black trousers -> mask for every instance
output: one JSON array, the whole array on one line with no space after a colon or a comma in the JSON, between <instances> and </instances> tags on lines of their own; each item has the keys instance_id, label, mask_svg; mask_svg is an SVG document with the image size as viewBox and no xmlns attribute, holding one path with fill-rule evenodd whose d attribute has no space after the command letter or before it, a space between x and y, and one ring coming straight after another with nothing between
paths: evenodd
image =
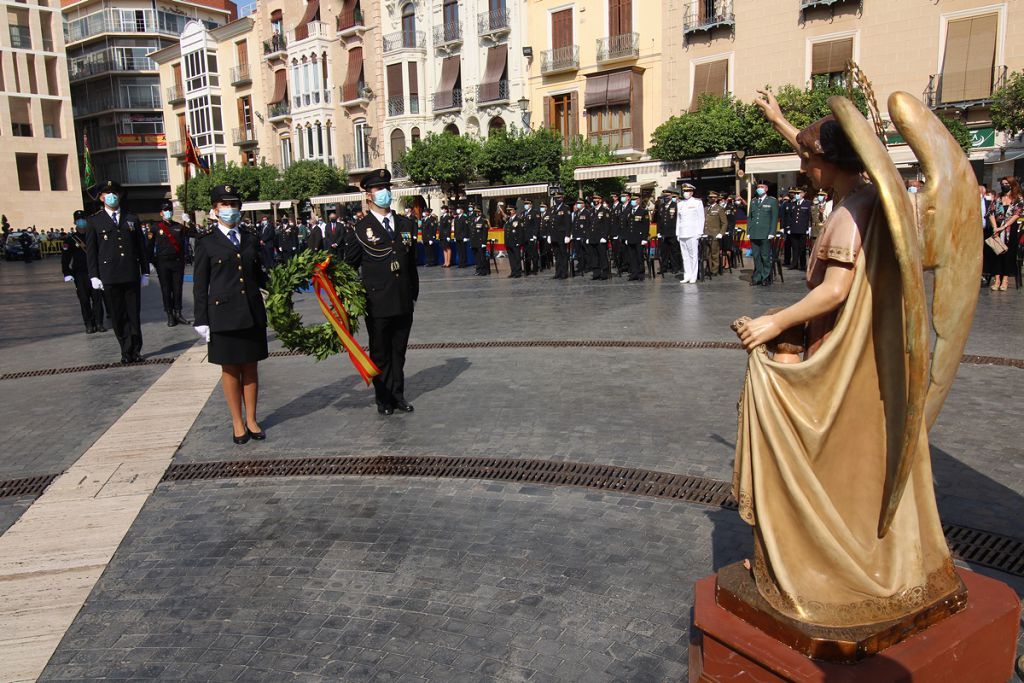
<instances>
[{"instance_id":1,"label":"black trousers","mask_svg":"<svg viewBox=\"0 0 1024 683\"><path fill-rule=\"evenodd\" d=\"M589 253L588 258L594 271L594 279L606 279L610 271L609 269L607 243L589 243L587 246Z\"/></svg>"},{"instance_id":2,"label":"black trousers","mask_svg":"<svg viewBox=\"0 0 1024 683\"><path fill-rule=\"evenodd\" d=\"M114 331L121 348L122 355L140 353L142 346L142 340L140 318L140 283L138 281L130 283L108 284L104 283L104 294Z\"/></svg>"},{"instance_id":3,"label":"black trousers","mask_svg":"<svg viewBox=\"0 0 1024 683\"><path fill-rule=\"evenodd\" d=\"M625 244L627 262L628 262L630 274L630 278L643 279L644 275L642 252L645 247L639 244Z\"/></svg>"},{"instance_id":4,"label":"black trousers","mask_svg":"<svg viewBox=\"0 0 1024 683\"><path fill-rule=\"evenodd\" d=\"M400 402L404 402L404 367L409 337L413 320L413 314L400 316L380 317L366 317L366 324L369 340L369 355L380 372L373 380L376 402L381 407L394 407Z\"/></svg>"},{"instance_id":5,"label":"black trousers","mask_svg":"<svg viewBox=\"0 0 1024 683\"><path fill-rule=\"evenodd\" d=\"M468 257L467 247L468 243L459 239L456 246L457 248L457 264L460 269L467 265Z\"/></svg>"},{"instance_id":6,"label":"black trousers","mask_svg":"<svg viewBox=\"0 0 1024 683\"><path fill-rule=\"evenodd\" d=\"M551 245L547 243L546 239L543 235L539 241L539 270L544 270L551 266L551 258L552 252Z\"/></svg>"},{"instance_id":7,"label":"black trousers","mask_svg":"<svg viewBox=\"0 0 1024 683\"><path fill-rule=\"evenodd\" d=\"M582 275L588 271L593 267L588 257L586 242L582 239L577 238L574 242L575 252L578 265L578 270L577 275Z\"/></svg>"},{"instance_id":8,"label":"black trousers","mask_svg":"<svg viewBox=\"0 0 1024 683\"><path fill-rule=\"evenodd\" d=\"M537 273L539 270L539 266L536 240L532 241L528 240L524 243L523 250L523 269L526 274Z\"/></svg>"},{"instance_id":9,"label":"black trousers","mask_svg":"<svg viewBox=\"0 0 1024 683\"><path fill-rule=\"evenodd\" d=\"M423 243L425 254L426 266L436 266L437 264L436 243L433 244L428 241Z\"/></svg>"},{"instance_id":10,"label":"black trousers","mask_svg":"<svg viewBox=\"0 0 1024 683\"><path fill-rule=\"evenodd\" d=\"M787 239L787 244L791 244L791 266L805 271L807 266L806 259L806 235L793 233Z\"/></svg>"},{"instance_id":11,"label":"black trousers","mask_svg":"<svg viewBox=\"0 0 1024 683\"><path fill-rule=\"evenodd\" d=\"M522 259L520 251L520 245L506 243L506 251L509 261L511 271L510 275L521 275L523 270L522 265Z\"/></svg>"},{"instance_id":12,"label":"black trousers","mask_svg":"<svg viewBox=\"0 0 1024 683\"><path fill-rule=\"evenodd\" d=\"M97 327L102 326L104 318L103 292L92 288L87 272L80 275L76 275L74 281L77 296L80 304L83 321L86 327L93 326Z\"/></svg>"},{"instance_id":13,"label":"black trousers","mask_svg":"<svg viewBox=\"0 0 1024 683\"><path fill-rule=\"evenodd\" d=\"M568 246L564 242L564 238L558 237L554 237L552 246L554 250L555 272L555 276L561 278L568 277Z\"/></svg>"},{"instance_id":14,"label":"black trousers","mask_svg":"<svg viewBox=\"0 0 1024 683\"><path fill-rule=\"evenodd\" d=\"M483 274L490 274L490 264L487 245L474 245L473 249L475 264L475 272Z\"/></svg>"},{"instance_id":15,"label":"black trousers","mask_svg":"<svg viewBox=\"0 0 1024 683\"><path fill-rule=\"evenodd\" d=\"M164 311L170 313L182 310L182 290L184 275L184 264L180 260L158 260L156 266L157 275L161 289Z\"/></svg>"}]
</instances>

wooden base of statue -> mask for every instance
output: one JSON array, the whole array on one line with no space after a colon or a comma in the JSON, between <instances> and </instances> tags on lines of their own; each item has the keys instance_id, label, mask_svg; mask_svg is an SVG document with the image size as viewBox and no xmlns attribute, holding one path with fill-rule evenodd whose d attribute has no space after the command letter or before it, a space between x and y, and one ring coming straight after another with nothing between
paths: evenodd
<instances>
[{"instance_id":1,"label":"wooden base of statue","mask_svg":"<svg viewBox=\"0 0 1024 683\"><path fill-rule=\"evenodd\" d=\"M1005 682L1011 676L1015 653L1020 604L1014 591L1000 582L972 572L958 571L969 598L965 606L957 600L961 592L900 623L853 629L825 629L796 622L772 610L757 592L749 572L738 563L696 582L689 662L690 682L743 681L843 682L866 681L948 681ZM813 658L804 652L812 652L831 661Z\"/></svg>"}]
</instances>

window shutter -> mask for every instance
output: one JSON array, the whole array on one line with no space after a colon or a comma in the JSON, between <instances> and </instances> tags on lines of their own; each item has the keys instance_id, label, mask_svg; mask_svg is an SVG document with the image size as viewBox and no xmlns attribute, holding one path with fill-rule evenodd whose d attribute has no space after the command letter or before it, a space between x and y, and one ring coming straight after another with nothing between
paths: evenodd
<instances>
[{"instance_id":1,"label":"window shutter","mask_svg":"<svg viewBox=\"0 0 1024 683\"><path fill-rule=\"evenodd\" d=\"M570 95L570 105L567 113L569 134L569 138L572 139L578 135L579 129L579 114L578 91L573 91Z\"/></svg>"},{"instance_id":2,"label":"window shutter","mask_svg":"<svg viewBox=\"0 0 1024 683\"><path fill-rule=\"evenodd\" d=\"M552 105L550 97L545 96L543 99L543 128L551 128L551 120L552 118L550 110Z\"/></svg>"},{"instance_id":3,"label":"window shutter","mask_svg":"<svg viewBox=\"0 0 1024 683\"><path fill-rule=\"evenodd\" d=\"M992 90L992 75L995 59L995 47L998 19L996 13L949 22L947 26L946 44L943 61L940 101L944 103L974 100L988 97Z\"/></svg>"},{"instance_id":4,"label":"window shutter","mask_svg":"<svg viewBox=\"0 0 1024 683\"><path fill-rule=\"evenodd\" d=\"M418 99L418 77L417 62L408 62L409 95L411 99Z\"/></svg>"},{"instance_id":5,"label":"window shutter","mask_svg":"<svg viewBox=\"0 0 1024 683\"><path fill-rule=\"evenodd\" d=\"M853 38L847 38L839 40L817 43L812 46L812 58L811 75L827 74L845 71L847 62L853 58Z\"/></svg>"},{"instance_id":6,"label":"window shutter","mask_svg":"<svg viewBox=\"0 0 1024 683\"><path fill-rule=\"evenodd\" d=\"M403 91L402 74L402 66L400 62L397 64L392 64L387 66L387 85L389 97L400 97L404 95Z\"/></svg>"}]
</instances>

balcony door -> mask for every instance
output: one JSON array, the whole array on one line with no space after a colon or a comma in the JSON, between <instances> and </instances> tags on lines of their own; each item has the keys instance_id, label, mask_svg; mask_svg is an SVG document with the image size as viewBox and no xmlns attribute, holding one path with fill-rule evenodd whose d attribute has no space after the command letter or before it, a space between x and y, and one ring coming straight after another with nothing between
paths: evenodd
<instances>
[{"instance_id":1,"label":"balcony door","mask_svg":"<svg viewBox=\"0 0 1024 683\"><path fill-rule=\"evenodd\" d=\"M402 7L402 21L403 47L408 48L412 48L416 47L416 30L415 7L412 3L408 3Z\"/></svg>"},{"instance_id":2,"label":"balcony door","mask_svg":"<svg viewBox=\"0 0 1024 683\"><path fill-rule=\"evenodd\" d=\"M573 12L572 7L551 13L551 22L552 48L555 50L565 50L570 49L573 44Z\"/></svg>"},{"instance_id":3,"label":"balcony door","mask_svg":"<svg viewBox=\"0 0 1024 683\"><path fill-rule=\"evenodd\" d=\"M632 0L609 0L609 36L619 36L633 33L632 24Z\"/></svg>"}]
</instances>

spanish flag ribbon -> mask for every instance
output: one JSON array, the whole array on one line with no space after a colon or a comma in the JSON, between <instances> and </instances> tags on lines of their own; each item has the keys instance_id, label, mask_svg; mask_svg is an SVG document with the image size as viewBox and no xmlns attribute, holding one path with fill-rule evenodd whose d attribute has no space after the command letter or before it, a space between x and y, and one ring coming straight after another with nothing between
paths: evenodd
<instances>
[{"instance_id":1,"label":"spanish flag ribbon","mask_svg":"<svg viewBox=\"0 0 1024 683\"><path fill-rule=\"evenodd\" d=\"M352 363L366 384L370 384L373 377L379 375L380 371L360 345L353 337L350 332L349 316L336 291L328 275L328 268L330 264L330 256L322 262L315 264L312 279L313 288L323 313L332 326L348 353Z\"/></svg>"}]
</instances>

